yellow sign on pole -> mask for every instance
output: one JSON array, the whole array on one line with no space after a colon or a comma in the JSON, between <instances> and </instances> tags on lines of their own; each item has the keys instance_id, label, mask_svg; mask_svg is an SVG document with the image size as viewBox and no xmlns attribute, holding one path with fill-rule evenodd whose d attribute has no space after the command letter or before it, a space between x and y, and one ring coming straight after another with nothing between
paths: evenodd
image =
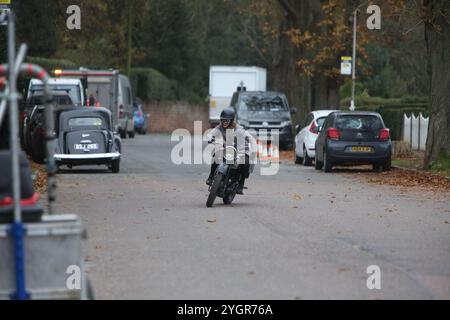
<instances>
[{"instance_id":1,"label":"yellow sign on pole","mask_svg":"<svg viewBox=\"0 0 450 320\"><path fill-rule=\"evenodd\" d=\"M10 0L0 0L0 26L4 26L8 25L8 17L10 10Z\"/></svg>"},{"instance_id":2,"label":"yellow sign on pole","mask_svg":"<svg viewBox=\"0 0 450 320\"><path fill-rule=\"evenodd\" d=\"M352 57L344 56L342 57L341 58L341 74L344 75L352 75Z\"/></svg>"}]
</instances>

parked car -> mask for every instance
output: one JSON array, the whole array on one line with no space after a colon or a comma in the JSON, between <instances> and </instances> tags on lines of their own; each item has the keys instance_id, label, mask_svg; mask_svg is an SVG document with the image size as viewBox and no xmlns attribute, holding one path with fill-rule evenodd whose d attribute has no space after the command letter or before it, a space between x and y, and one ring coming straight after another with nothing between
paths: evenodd
<instances>
[{"instance_id":1,"label":"parked car","mask_svg":"<svg viewBox=\"0 0 450 320\"><path fill-rule=\"evenodd\" d=\"M310 113L307 117L303 127L299 124L296 128L297 136L296 134L295 141L296 146L295 149L296 157L295 164L302 164L305 166L311 166L315 157L315 143L319 134L319 129L323 124L326 119L331 112L337 112L334 110L323 110L321 111L314 111Z\"/></svg>"},{"instance_id":2,"label":"parked car","mask_svg":"<svg viewBox=\"0 0 450 320\"><path fill-rule=\"evenodd\" d=\"M285 94L277 92L261 92L239 91L233 95L231 106L236 110L237 118L237 123L248 130L255 130L257 133L261 130L267 130L269 141L276 135L278 135L280 146L285 149L292 149L293 144L292 123L291 114L297 110L291 110L289 106L288 101Z\"/></svg>"},{"instance_id":3,"label":"parked car","mask_svg":"<svg viewBox=\"0 0 450 320\"><path fill-rule=\"evenodd\" d=\"M113 132L112 115L108 109L102 108L82 108L75 110L62 112L59 119L58 142L54 158L58 166L67 165L70 169L74 166L91 165L106 165L115 173L120 172L121 148L121 142L120 137Z\"/></svg>"},{"instance_id":4,"label":"parked car","mask_svg":"<svg viewBox=\"0 0 450 320\"><path fill-rule=\"evenodd\" d=\"M386 171L391 170L392 144L390 137L390 131L386 128L383 120L380 114L372 112L334 112L329 115L320 129L319 127L319 135L316 141L315 167L318 171L324 168L325 172L331 172L334 165L343 164L372 164L375 171L382 169Z\"/></svg>"},{"instance_id":5,"label":"parked car","mask_svg":"<svg viewBox=\"0 0 450 320\"><path fill-rule=\"evenodd\" d=\"M25 150L32 158L36 163L44 163L46 155L45 138L45 108L43 105L43 92L35 92L34 95L30 96L26 105L23 123L23 145ZM59 92L51 92L51 94L55 103L55 125L56 127L58 117L61 112L76 108L73 103L69 93L57 91Z\"/></svg>"},{"instance_id":6,"label":"parked car","mask_svg":"<svg viewBox=\"0 0 450 320\"><path fill-rule=\"evenodd\" d=\"M129 79L125 75L120 75L119 78L118 103L119 107L119 112L118 131L122 139L124 139L128 136L130 138L135 138L135 132L133 104L132 99L133 101L131 86Z\"/></svg>"},{"instance_id":7,"label":"parked car","mask_svg":"<svg viewBox=\"0 0 450 320\"><path fill-rule=\"evenodd\" d=\"M142 109L142 105L140 104L135 103L134 106L134 117L135 131L140 134L144 135L147 133L148 127L149 114L145 114Z\"/></svg>"}]
</instances>

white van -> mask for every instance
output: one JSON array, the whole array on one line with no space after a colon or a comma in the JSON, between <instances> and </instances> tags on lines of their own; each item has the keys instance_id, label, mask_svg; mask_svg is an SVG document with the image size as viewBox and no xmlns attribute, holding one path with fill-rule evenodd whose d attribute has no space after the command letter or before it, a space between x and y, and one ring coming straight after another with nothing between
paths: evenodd
<instances>
[{"instance_id":1,"label":"white van","mask_svg":"<svg viewBox=\"0 0 450 320\"><path fill-rule=\"evenodd\" d=\"M81 106L85 105L85 95L82 83L80 79L53 78L50 78L48 84L49 90L55 92L59 91L68 93L72 101L75 106ZM37 79L32 79L29 84L27 96L27 100L37 92L42 92L44 88L44 85L42 81Z\"/></svg>"},{"instance_id":2,"label":"white van","mask_svg":"<svg viewBox=\"0 0 450 320\"><path fill-rule=\"evenodd\" d=\"M239 87L245 88L245 91L266 91L267 83L267 73L266 69L257 67L235 66L210 66L210 87L209 91L210 97L209 120L212 125L217 125L220 121L220 115L223 109L230 106L233 95Z\"/></svg>"},{"instance_id":3,"label":"white van","mask_svg":"<svg viewBox=\"0 0 450 320\"><path fill-rule=\"evenodd\" d=\"M127 137L134 138L135 136L133 106L133 101L131 85L129 80L126 76L119 74L119 71L110 69L108 70L90 70L83 67L78 70L55 70L54 75L62 79L76 78L85 79L87 86L87 105L93 107L93 106L104 107L108 109L112 112L114 130L119 133L123 140Z\"/></svg>"},{"instance_id":4,"label":"white van","mask_svg":"<svg viewBox=\"0 0 450 320\"><path fill-rule=\"evenodd\" d=\"M125 139L127 134L130 138L134 138L135 134L134 114L133 107L133 99L131 85L129 80L125 75L120 75L119 78L118 103L119 109L118 108L119 116L119 127L118 131L121 137Z\"/></svg>"}]
</instances>

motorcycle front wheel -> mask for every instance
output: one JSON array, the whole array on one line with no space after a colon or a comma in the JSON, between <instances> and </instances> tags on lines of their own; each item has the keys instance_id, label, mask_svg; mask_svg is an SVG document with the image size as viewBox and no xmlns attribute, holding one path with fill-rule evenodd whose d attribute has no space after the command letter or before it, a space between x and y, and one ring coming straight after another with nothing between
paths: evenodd
<instances>
[{"instance_id":1,"label":"motorcycle front wheel","mask_svg":"<svg viewBox=\"0 0 450 320\"><path fill-rule=\"evenodd\" d=\"M223 203L226 205L231 205L236 195L236 193L234 192L230 193L228 193L223 199Z\"/></svg>"},{"instance_id":2,"label":"motorcycle front wheel","mask_svg":"<svg viewBox=\"0 0 450 320\"><path fill-rule=\"evenodd\" d=\"M235 198L237 192L238 184L236 183L232 189L232 190L226 192L223 198L223 203L226 205L231 205Z\"/></svg>"},{"instance_id":3,"label":"motorcycle front wheel","mask_svg":"<svg viewBox=\"0 0 450 320\"><path fill-rule=\"evenodd\" d=\"M220 173L216 175L212 186L210 190L210 193L208 197L207 204L206 204L208 208L211 208L212 207L214 203L224 178L223 174L220 174Z\"/></svg>"}]
</instances>

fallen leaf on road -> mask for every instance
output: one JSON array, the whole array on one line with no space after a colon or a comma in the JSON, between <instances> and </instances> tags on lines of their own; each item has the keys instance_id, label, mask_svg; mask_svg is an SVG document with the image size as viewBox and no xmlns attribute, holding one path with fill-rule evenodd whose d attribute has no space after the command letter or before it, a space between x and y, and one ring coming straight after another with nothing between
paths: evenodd
<instances>
[{"instance_id":1,"label":"fallen leaf on road","mask_svg":"<svg viewBox=\"0 0 450 320\"><path fill-rule=\"evenodd\" d=\"M41 193L46 191L47 187L47 174L45 170L45 166L37 164L31 161L30 162L31 169L32 171L33 179L33 183L35 191Z\"/></svg>"},{"instance_id":2,"label":"fallen leaf on road","mask_svg":"<svg viewBox=\"0 0 450 320\"><path fill-rule=\"evenodd\" d=\"M444 177L433 174L429 172L423 171L393 169L392 171L379 173L366 173L365 176L369 183L391 186L403 187L402 192L405 192L409 188L418 188L433 191L445 191L450 192L450 180Z\"/></svg>"},{"instance_id":3,"label":"fallen leaf on road","mask_svg":"<svg viewBox=\"0 0 450 320\"><path fill-rule=\"evenodd\" d=\"M208 219L208 223L215 223L218 221L215 219Z\"/></svg>"},{"instance_id":4,"label":"fallen leaf on road","mask_svg":"<svg viewBox=\"0 0 450 320\"><path fill-rule=\"evenodd\" d=\"M302 198L299 194L295 194L293 197L294 200L298 201L302 200Z\"/></svg>"}]
</instances>

